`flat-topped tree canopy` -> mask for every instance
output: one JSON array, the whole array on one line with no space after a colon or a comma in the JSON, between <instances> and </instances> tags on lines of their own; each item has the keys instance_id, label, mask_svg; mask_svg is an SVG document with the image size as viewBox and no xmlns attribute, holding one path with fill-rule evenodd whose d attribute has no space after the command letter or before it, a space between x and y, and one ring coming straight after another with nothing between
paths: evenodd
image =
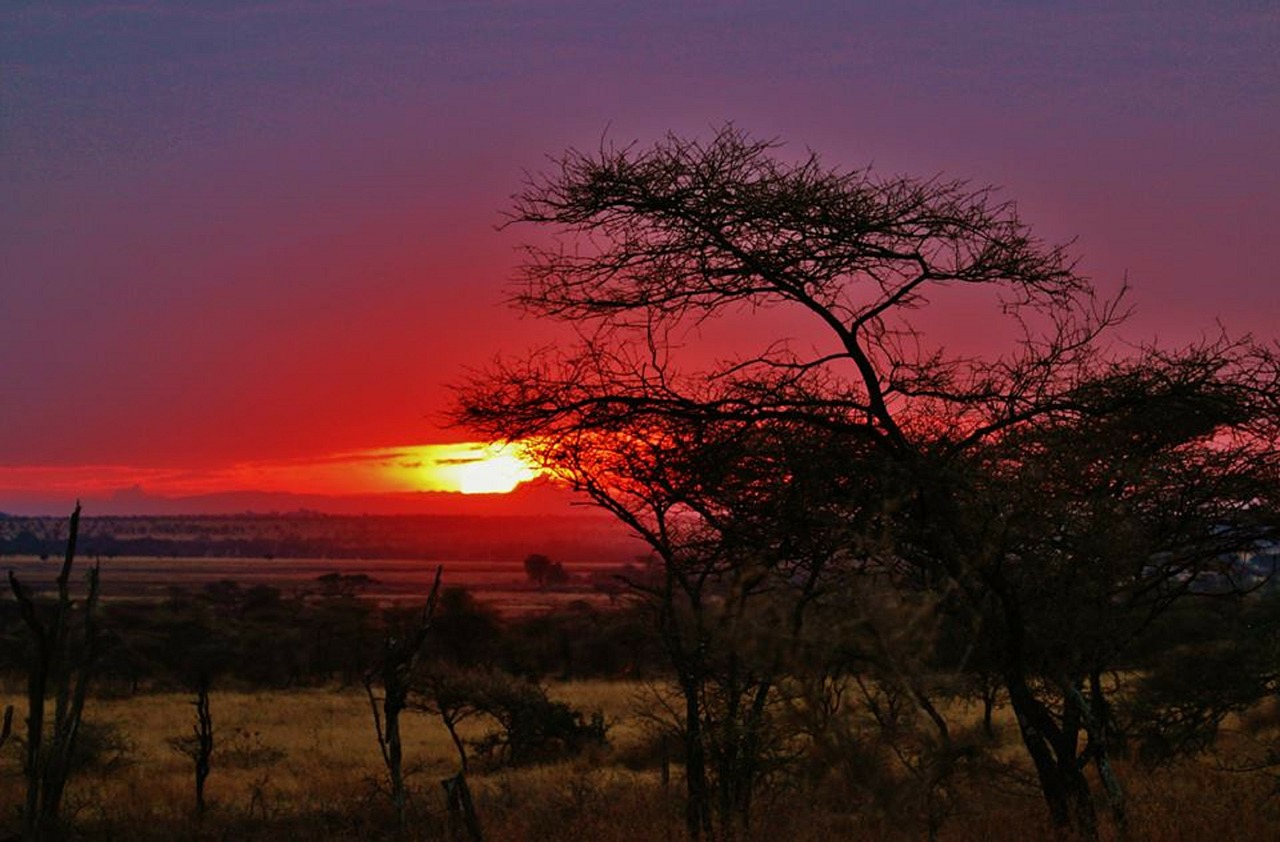
<instances>
[{"instance_id":1,"label":"flat-topped tree canopy","mask_svg":"<svg viewBox=\"0 0 1280 842\"><path fill-rule=\"evenodd\" d=\"M464 397L466 424L489 432L528 436L589 407L593 418L604 425L612 407L631 415L651 409L669 415L712 406L720 416L805 418L847 426L900 445L905 437L971 434L1011 422L1041 400L1049 377L1066 380L1092 351L1095 337L1122 317L1115 300L1099 301L1089 280L1078 274L1063 247L1043 243L1019 220L1014 203L998 199L994 191L940 178L880 177L869 169L829 169L815 153L786 161L780 142L755 139L729 125L705 141L670 137L648 149L604 144L594 152L571 151L554 161L551 173L530 178L508 214L508 225L535 224L547 237L527 246L512 301L529 314L571 322L580 344L568 351L497 364L510 380L539 381L542 403L531 392L502 394L502 431L484 424L483 402ZM918 327L921 312L949 288L982 287L985 332L1001 321L1016 338L1011 346L982 358L953 354ZM751 330L728 360L693 359L684 347L691 334L710 322L764 313L798 317L803 339Z\"/></svg>"}]
</instances>

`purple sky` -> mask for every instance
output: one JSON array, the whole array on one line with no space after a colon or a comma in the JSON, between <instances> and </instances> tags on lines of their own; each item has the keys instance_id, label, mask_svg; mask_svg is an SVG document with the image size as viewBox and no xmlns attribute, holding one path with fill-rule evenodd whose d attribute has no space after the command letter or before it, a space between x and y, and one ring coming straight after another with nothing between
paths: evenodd
<instances>
[{"instance_id":1,"label":"purple sky","mask_svg":"<svg viewBox=\"0 0 1280 842\"><path fill-rule=\"evenodd\" d=\"M1275 337L1280 300L1280 9L1273 3L984 3L240 2L91 2L5 3L0 18L0 504L32 486L33 468L219 470L241 464L455 440L466 434L439 428L439 413L462 368L553 335L501 306L517 234L493 230L523 174L567 146L594 146L601 137L648 142L667 132L704 135L725 122L820 152L828 163L997 184L1045 239L1076 239L1083 269L1109 290L1127 273L1137 311L1128 334L1182 342L1217 328Z\"/></svg>"}]
</instances>

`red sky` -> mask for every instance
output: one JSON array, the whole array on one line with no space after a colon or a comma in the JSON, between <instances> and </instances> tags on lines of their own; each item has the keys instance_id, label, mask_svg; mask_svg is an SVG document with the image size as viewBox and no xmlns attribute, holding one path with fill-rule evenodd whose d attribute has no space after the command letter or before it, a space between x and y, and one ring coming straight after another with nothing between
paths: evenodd
<instances>
[{"instance_id":1,"label":"red sky","mask_svg":"<svg viewBox=\"0 0 1280 842\"><path fill-rule=\"evenodd\" d=\"M1226 327L1273 338L1280 309L1280 50L1280 13L1267 3L1058 4L1017 2L945 3L471 3L94 0L8 5L0 12L0 501L0 510L64 510L76 496L134 501L235 491L361 496L375 491L367 473L334 474L335 459L371 464L390 451L470 440L467 431L441 428L448 384L493 355L555 339L553 328L521 320L501 303L521 233L494 229L525 173L568 146L593 147L602 135L645 143L668 131L704 134L724 122L821 152L828 163L997 183L1044 238L1075 241L1084 268L1107 290L1127 274L1138 310L1128 332L1178 342ZM959 336L982 330L960 309L948 321Z\"/></svg>"}]
</instances>

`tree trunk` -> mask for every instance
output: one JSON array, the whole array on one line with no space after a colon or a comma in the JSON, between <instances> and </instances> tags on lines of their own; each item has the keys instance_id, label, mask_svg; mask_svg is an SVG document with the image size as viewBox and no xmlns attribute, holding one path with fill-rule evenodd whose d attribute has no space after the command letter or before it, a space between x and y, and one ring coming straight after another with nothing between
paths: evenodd
<instances>
[{"instance_id":1,"label":"tree trunk","mask_svg":"<svg viewBox=\"0 0 1280 842\"><path fill-rule=\"evenodd\" d=\"M712 838L712 823L709 787L708 783L698 684L689 678L680 683L684 695L686 723L685 731L686 811L686 825L690 838L694 840L700 839L704 833L708 838Z\"/></svg>"},{"instance_id":2,"label":"tree trunk","mask_svg":"<svg viewBox=\"0 0 1280 842\"><path fill-rule=\"evenodd\" d=\"M1059 728L1041 702L1035 698L1022 676L1006 676L1006 685L1024 744L1034 764L1042 793L1049 811L1051 822L1059 832L1076 834L1081 839L1092 840L1097 838L1096 812L1087 779L1080 770L1079 757L1075 748L1076 736Z\"/></svg>"},{"instance_id":3,"label":"tree trunk","mask_svg":"<svg viewBox=\"0 0 1280 842\"><path fill-rule=\"evenodd\" d=\"M197 688L197 697L195 703L197 718L194 735L197 741L194 747L196 813L198 819L203 819L206 809L206 804L204 794L206 781L210 771L212 753L214 746L214 733L209 702L209 677L203 672L198 679Z\"/></svg>"},{"instance_id":4,"label":"tree trunk","mask_svg":"<svg viewBox=\"0 0 1280 842\"><path fill-rule=\"evenodd\" d=\"M464 836L470 842L482 842L483 836L464 772L460 772L457 776L440 781L446 793L451 839L459 839Z\"/></svg>"}]
</instances>

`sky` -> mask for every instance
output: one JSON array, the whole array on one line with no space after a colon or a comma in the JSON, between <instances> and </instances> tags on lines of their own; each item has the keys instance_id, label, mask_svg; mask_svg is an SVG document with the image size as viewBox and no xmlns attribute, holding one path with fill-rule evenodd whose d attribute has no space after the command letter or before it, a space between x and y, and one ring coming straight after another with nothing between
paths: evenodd
<instances>
[{"instance_id":1,"label":"sky","mask_svg":"<svg viewBox=\"0 0 1280 842\"><path fill-rule=\"evenodd\" d=\"M1280 7L1271 2L658 2L311 2L275 0L17 2L0 7L0 511L60 511L79 495L137 512L164 498L248 492L350 496L463 490L456 466L479 460L467 431L445 427L450 385L495 355L557 340L557 328L521 318L504 304L523 232L496 228L527 173L545 170L548 156L608 139L649 143L668 133L706 136L727 122L842 166L997 184L1041 237L1066 242L1104 291L1128 279L1136 313L1125 329L1131 337L1181 343L1225 328L1274 339L1280 304ZM414 462L455 468L405 474ZM981 331L957 311L955 331Z\"/></svg>"}]
</instances>

